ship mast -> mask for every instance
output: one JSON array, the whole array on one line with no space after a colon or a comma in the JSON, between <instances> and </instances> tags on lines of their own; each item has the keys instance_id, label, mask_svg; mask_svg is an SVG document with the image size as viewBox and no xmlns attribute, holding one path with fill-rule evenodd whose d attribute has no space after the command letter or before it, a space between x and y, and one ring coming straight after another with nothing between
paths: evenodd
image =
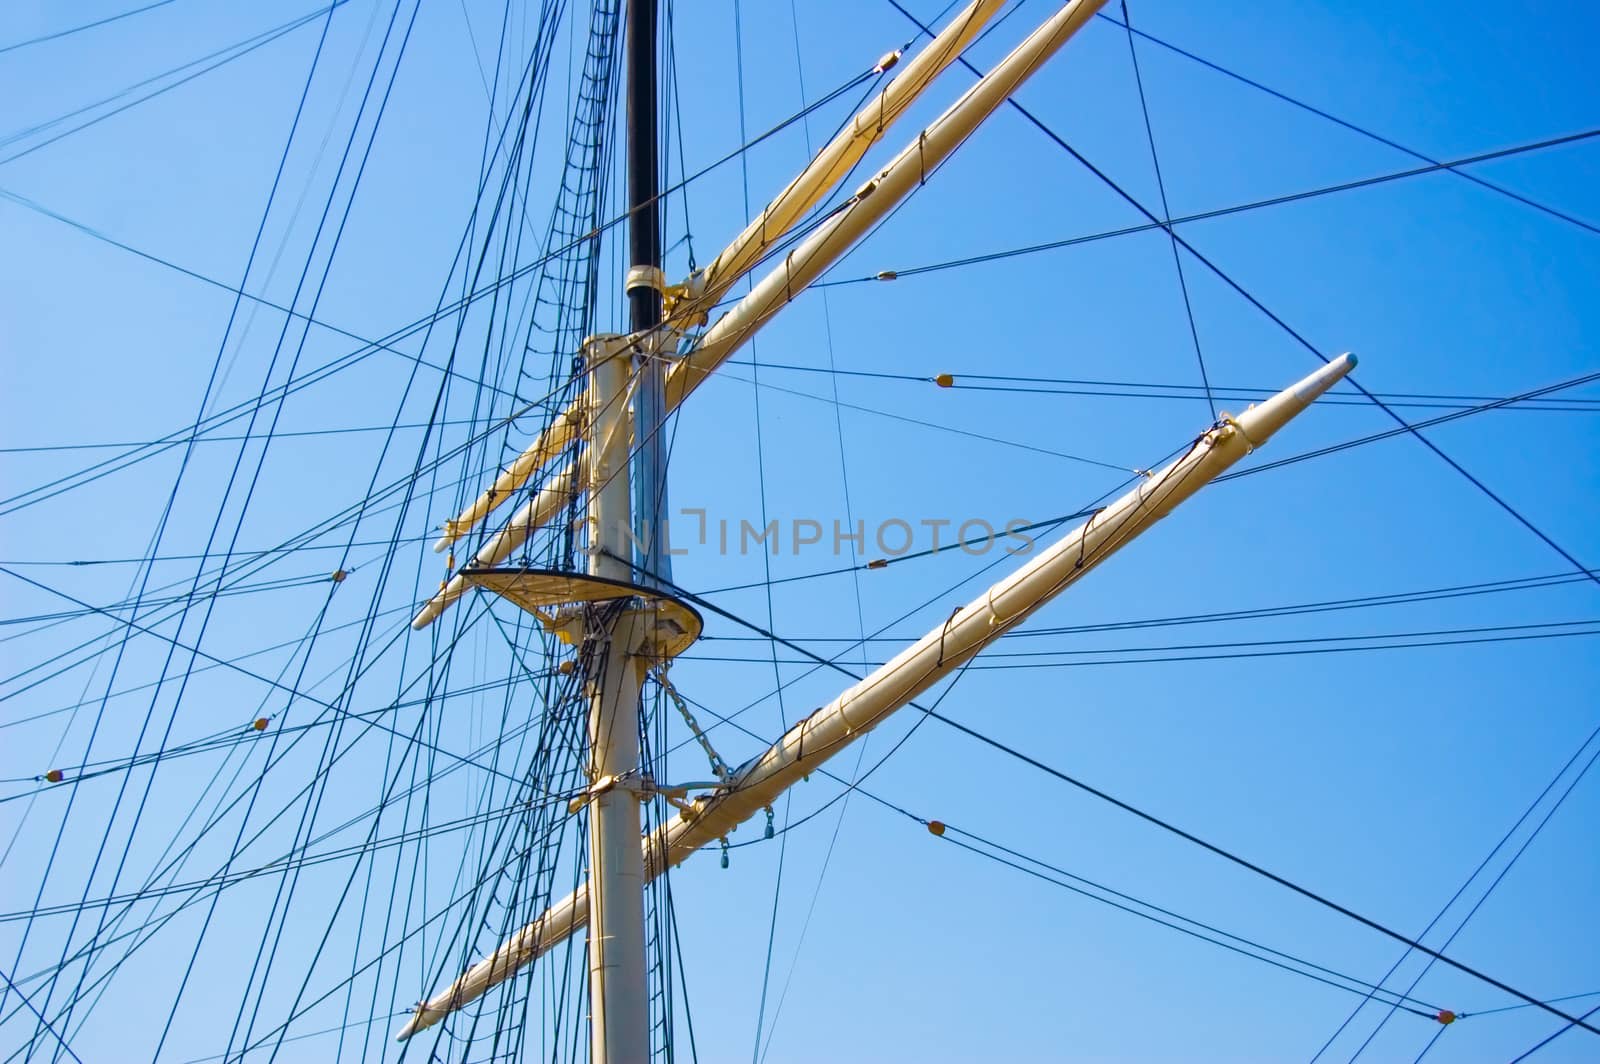
<instances>
[{"instance_id":1,"label":"ship mast","mask_svg":"<svg viewBox=\"0 0 1600 1064\"><path fill-rule=\"evenodd\" d=\"M1097 11L1105 0L1068 0L790 251L740 300L681 352L674 346L801 216L844 176L929 82L955 58L1000 5L999 0L972 0L704 272L668 287L660 262L656 77L657 0L628 0L626 21L630 333L589 337L582 350L587 389L474 503L446 525L437 550L450 547L576 439L584 445L578 462L558 470L418 613L412 627L425 628L472 585L503 595L577 646L588 705L588 788L572 808L589 807L587 884L549 908L432 999L420 1003L397 1037L403 1041L475 1000L573 933L588 927L591 1060L596 1064L643 1064L650 1052L643 893L647 882L728 833L816 767L968 661L1261 443L1350 370L1354 359L1341 358L1237 418L1226 416L1200 435L1185 455L1143 479L1129 492L780 738L769 750L708 785L660 786L640 763L640 693L645 674L685 650L700 635L700 616L673 594L664 537L665 458L660 431L668 413L918 186ZM586 492L586 572L496 567L579 491ZM640 803L660 795L677 807L676 817L642 838ZM893 52L877 64L881 74L897 63Z\"/></svg>"},{"instance_id":2,"label":"ship mast","mask_svg":"<svg viewBox=\"0 0 1600 1064\"><path fill-rule=\"evenodd\" d=\"M475 998L580 926L588 926L591 1059L596 1064L647 1061L650 1047L643 909L644 885L682 855L648 860L642 848L640 803L663 792L640 764L640 701L644 674L687 648L701 632L698 614L671 595L664 540L664 460L659 431L667 413L958 147L999 104L1087 21L1104 0L1069 0L847 201L847 205L786 255L783 262L681 356L671 346L684 329L704 321L709 305L760 262L760 255L843 178L937 74L948 67L1000 5L1000 0L973 0L864 109L705 271L667 289L660 265L656 77L656 0L629 0L626 17L627 128L630 265L625 278L631 332L588 337L582 350L587 389L474 504L446 525L438 549L448 548L575 439L583 445L579 462L554 476L418 613L412 627L426 628L471 585L505 596L577 646L588 705L588 789L574 807L589 806L586 888L559 904L432 1000L422 1002L397 1037L404 1040ZM588 563L585 574L498 566L575 492L584 490ZM700 808L682 803L682 787L664 791L694 818ZM877 62L880 75L899 62L895 51ZM664 311L668 294L675 300L670 321ZM697 828L721 821L708 815Z\"/></svg>"},{"instance_id":3,"label":"ship mast","mask_svg":"<svg viewBox=\"0 0 1600 1064\"><path fill-rule=\"evenodd\" d=\"M630 582L632 530L643 529L639 570L653 583L662 560L659 508L665 487L665 455L660 445L664 386L663 364L647 341L642 350L615 344L592 346L586 355L594 414L589 423L590 575ZM595 1064L633 1064L649 1059L649 1025L643 901L645 874L640 844L642 790L617 785L594 792L589 811L588 843L591 926L588 941L591 1061ZM663 280L659 232L656 66L658 12L656 0L627 0L625 26L626 130L629 262L625 283L632 338L653 337L661 319ZM591 788L604 780L639 780L641 687L648 660L636 655L640 632L636 612L599 609L589 611L583 645L591 647L589 732ZM629 440L636 441L630 469Z\"/></svg>"}]
</instances>

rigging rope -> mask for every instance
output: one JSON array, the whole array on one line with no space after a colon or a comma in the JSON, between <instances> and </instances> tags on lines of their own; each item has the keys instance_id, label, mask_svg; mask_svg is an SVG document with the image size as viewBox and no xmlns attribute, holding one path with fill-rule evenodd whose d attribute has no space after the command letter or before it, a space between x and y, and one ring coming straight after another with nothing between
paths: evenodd
<instances>
[{"instance_id":1,"label":"rigging rope","mask_svg":"<svg viewBox=\"0 0 1600 1064\"><path fill-rule=\"evenodd\" d=\"M1325 365L1331 361L1320 349L1185 239L1178 235L1173 222L1161 220L1128 191L1012 96L1005 102L1052 142L1064 151L1153 224L1162 229L1186 251L1287 335ZM1600 586L1600 575L1591 574L1589 569L1514 506L1445 452L1354 378L1346 377L1347 381L1408 433L1465 479L1482 494L1571 565L1574 571L1590 575L1593 582ZM984 73L963 57L958 61L975 76L981 78ZM917 19L895 0L887 1L914 23Z\"/></svg>"},{"instance_id":2,"label":"rigging rope","mask_svg":"<svg viewBox=\"0 0 1600 1064\"><path fill-rule=\"evenodd\" d=\"M1187 831L1068 774L915 701L907 704L954 730L1032 767L1057 780L1082 791L1251 872L1462 972L1556 1016L1600 1035L1600 1029L1498 979L1430 948L1378 922ZM675 592L697 605L793 650L822 667L830 668L856 680L862 678L836 661L812 653L801 646L681 588L674 588Z\"/></svg>"},{"instance_id":3,"label":"rigging rope","mask_svg":"<svg viewBox=\"0 0 1600 1064\"><path fill-rule=\"evenodd\" d=\"M1207 371L1187 279L1176 238L1171 233L1171 212L1167 196L1166 185L1159 159L1147 97L1131 24L1127 0L1121 0L1121 8L1128 30L1127 38L1130 61L1161 207L1161 219L1168 233L1170 250L1188 325L1190 338L1200 373L1202 385L1213 422L1218 419L1218 410Z\"/></svg>"}]
</instances>

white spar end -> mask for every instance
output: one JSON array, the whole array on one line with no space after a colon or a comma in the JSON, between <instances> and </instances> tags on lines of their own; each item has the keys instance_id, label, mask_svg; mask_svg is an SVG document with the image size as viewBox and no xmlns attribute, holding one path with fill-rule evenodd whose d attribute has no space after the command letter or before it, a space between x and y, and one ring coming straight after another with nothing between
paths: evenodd
<instances>
[{"instance_id":1,"label":"white spar end","mask_svg":"<svg viewBox=\"0 0 1600 1064\"><path fill-rule=\"evenodd\" d=\"M1358 362L1353 354L1345 353L1333 359L1295 384L1273 396L1259 405L1251 407L1233 419L1252 447L1259 446L1352 370Z\"/></svg>"},{"instance_id":2,"label":"white spar end","mask_svg":"<svg viewBox=\"0 0 1600 1064\"><path fill-rule=\"evenodd\" d=\"M1319 396L1356 366L1358 361L1352 353L1346 352L1331 360L1324 366L1294 386L1295 393L1310 402Z\"/></svg>"},{"instance_id":3,"label":"white spar end","mask_svg":"<svg viewBox=\"0 0 1600 1064\"><path fill-rule=\"evenodd\" d=\"M396 1033L394 1041L401 1044L421 1031L431 1028L447 1017L460 1003L442 1006L437 1003L438 999L428 1001L418 1002L408 1020Z\"/></svg>"},{"instance_id":4,"label":"white spar end","mask_svg":"<svg viewBox=\"0 0 1600 1064\"><path fill-rule=\"evenodd\" d=\"M446 585L433 595L414 618L410 627L416 631L421 631L439 617L443 612L466 592L468 586L462 576L458 573L450 577Z\"/></svg>"}]
</instances>

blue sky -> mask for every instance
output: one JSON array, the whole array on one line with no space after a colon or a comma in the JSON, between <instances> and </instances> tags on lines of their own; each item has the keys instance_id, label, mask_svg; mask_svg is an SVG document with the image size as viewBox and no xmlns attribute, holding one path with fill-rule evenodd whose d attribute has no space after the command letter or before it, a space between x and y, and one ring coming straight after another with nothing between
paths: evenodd
<instances>
[{"instance_id":1,"label":"blue sky","mask_svg":"<svg viewBox=\"0 0 1600 1064\"><path fill-rule=\"evenodd\" d=\"M1526 590L1268 619L1039 635L996 648L1057 652L1038 668L971 668L943 697L941 712L1409 935L1421 931L1576 751L1582 756L1425 941L1440 945L1594 752L1600 672L1592 635L1264 657L1296 638L1415 642L1596 630L1594 584L1555 580ZM10 137L317 9L177 0L145 13L0 55L1 486L13 497L121 451L19 449L153 440L193 422L214 365L218 410L356 343L326 327L286 333L282 314L248 300L229 318L281 155L286 161L244 290L287 306L308 256L321 274L332 229L312 240L393 5L353 0L335 10L293 143L283 151L317 43L320 18L165 93L29 152L62 127ZM1360 998L1145 922L985 860L859 794L773 841L697 858L672 875L696 1043L703 1060L747 1057L767 973L766 1059L1310 1060ZM1207 402L931 385L935 373L1197 386L1199 372L1167 237L1147 231L1022 257L808 292L685 406L674 427L671 503L735 521L1042 520L1081 509L1207 427ZM72 670L12 678L0 707L4 913L46 904L130 889L237 768L234 795L260 774L264 750L237 745L159 765L134 828L148 766L50 790L30 779L51 767L130 756L146 717L176 745L272 716L268 738L317 709L227 668L99 701L158 678L173 633L226 660L383 610L350 713L387 707L449 636L397 634L442 573L429 532L477 489L493 457L442 464L405 511L374 512L251 576L288 585L220 598L135 636L101 616L7 624L6 676L66 653ZM1364 387L1383 394L1504 397L1600 370L1600 236L1445 172L1184 224L1184 238L1325 354L1355 350ZM1090 626L1552 577L1572 566L1415 439L1399 437L1213 486L1041 613L1029 627ZM1223 11L1159 1L1129 5L1136 27L1429 157L1455 159L1600 127L1589 5L1236 4ZM865 783L892 803L1233 933L1368 981L1400 956L1396 944L930 721ZM421 319L465 282L453 259L476 196L486 127L504 123L500 4L422 2L314 316L366 338ZM412 469L423 430L323 432L426 424L439 394L446 448L471 435L475 391L383 351L290 397L271 441L197 443L182 474L150 585L192 580L236 456L261 473L246 508L236 487L219 528L242 552L276 545ZM888 3L743 4L715 0L674 12L683 132L668 154L695 172L857 74L916 32ZM1144 41L1137 51L1171 214L1183 216L1412 168L1416 159ZM839 282L1136 225L1143 217L1018 115L1003 110L828 279ZM691 546L674 578L733 612L856 667L935 626L1008 563L953 551L876 570L712 594L710 590L838 568L852 559L787 546L777 558ZM1446 952L1536 996L1600 992L1600 783L1584 776ZM28 495L0 507L0 557L9 571L96 606L129 597L139 566L41 564L147 556L184 453L176 448L49 498ZM1591 567L1600 559L1600 413L1577 408L1494 410L1428 430L1429 439L1563 549ZM1095 20L1017 98L1145 205L1159 202L1124 30ZM842 679L716 620L671 675L685 695L767 738L838 692ZM849 112L852 92L668 200L668 274L707 262ZM160 1056L181 1062L224 1052L276 878L226 889ZM74 1014L69 1042L85 1061L150 1055L201 926L191 908L130 959L91 1012ZM1313 356L1192 257L1182 260L1207 373L1219 391L1286 386L1316 366ZM382 942L348 913L318 942L353 862L330 862L301 877L261 1015L276 1025L309 969L314 993L342 978ZM1473 166L1470 172L1592 226L1600 223L1600 144L1589 140ZM456 753L479 749L534 704L517 689L399 710L390 724ZM435 901L485 843L481 827L383 851L365 897L402 919L396 874ZM291 1036L411 1006L454 962L432 938L398 973L298 1016ZM1428 1061L1506 1061L1556 1030L1554 1018L1525 1009L1463 1019L1431 1045ZM319 831L371 806L399 739L372 731L327 775ZM1241 468L1391 428L1384 412L1353 403L1312 410ZM282 648L247 660L252 671L330 699L358 643L346 628L321 637L308 662ZM530 249L546 222L571 67L563 28L527 201ZM19 979L57 961L71 916L0 923L0 971ZM483 304L397 346L434 362L482 360L489 315ZM126 8L26 3L0 11L0 48ZM505 639L480 619L451 654L450 687L508 674ZM1501 992L1435 965L1413 994L1465 1014L1516 1003ZM442 776L427 793L434 820L466 815L504 783L466 770ZM1403 1012L1384 1025L1361 1059L1414 1060L1438 1026ZM870 158L883 163L971 81L950 70ZM260 808L285 806L319 765L300 747L260 778ZM969 54L984 69L1054 6L1028 0ZM8 619L75 608L59 595L1 573ZM600 327L621 326L620 258L601 256ZM1370 1005L1321 1059L1349 1060L1382 1015ZM778 815L798 821L841 789L815 776ZM388 1018L345 1033L342 1052L388 1050ZM1592 1060L1591 1034L1574 1031L1532 1059ZM11 1002L0 1013L0 1044L9 1054L35 1031ZM915 723L902 714L865 742L870 767ZM537 14L514 5L506 34L522 63ZM723 726L711 736L730 761L756 753L759 742ZM212 839L177 878L203 879L230 851ZM259 865L295 842L285 822L241 860ZM337 1034L291 1043L293 1059L334 1056ZM405 3L375 80L381 95L412 6ZM679 778L705 777L692 745L669 762ZM380 823L385 837L418 823L411 807ZM1594 384L1551 397L1600 400Z\"/></svg>"}]
</instances>

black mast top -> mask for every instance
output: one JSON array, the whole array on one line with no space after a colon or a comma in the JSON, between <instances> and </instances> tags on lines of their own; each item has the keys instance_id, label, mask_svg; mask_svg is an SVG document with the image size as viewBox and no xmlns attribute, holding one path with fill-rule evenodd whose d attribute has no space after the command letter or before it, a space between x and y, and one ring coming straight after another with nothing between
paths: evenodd
<instances>
[{"instance_id":1,"label":"black mast top","mask_svg":"<svg viewBox=\"0 0 1600 1064\"><path fill-rule=\"evenodd\" d=\"M630 315L630 332L636 335L655 329L661 322L663 276L661 270L657 80L658 0L627 0L626 34L628 190L630 261L626 284ZM643 350L635 399L633 479L635 542L641 544L636 561L640 583L655 584L658 578L670 579L665 533L666 491L666 452L661 430L665 419L664 364L654 349Z\"/></svg>"},{"instance_id":2,"label":"black mast top","mask_svg":"<svg viewBox=\"0 0 1600 1064\"><path fill-rule=\"evenodd\" d=\"M628 202L629 216L630 267L647 267L657 279L661 263L658 192L659 167L657 105L657 0L628 0L626 29ZM630 328L634 332L655 327L661 319L660 289L633 270L629 278Z\"/></svg>"}]
</instances>

